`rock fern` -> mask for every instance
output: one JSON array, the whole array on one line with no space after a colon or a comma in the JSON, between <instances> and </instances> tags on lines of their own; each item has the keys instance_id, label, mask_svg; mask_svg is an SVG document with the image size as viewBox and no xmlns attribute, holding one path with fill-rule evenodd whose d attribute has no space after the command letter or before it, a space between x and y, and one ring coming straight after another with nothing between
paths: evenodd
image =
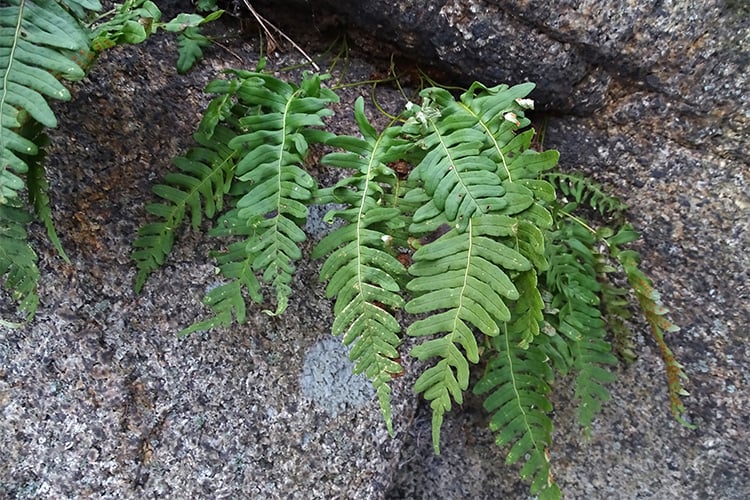
<instances>
[{"instance_id":1,"label":"rock fern","mask_svg":"<svg viewBox=\"0 0 750 500\"><path fill-rule=\"evenodd\" d=\"M334 299L332 332L350 346L356 372L365 374L373 382L388 431L393 433L390 383L404 371L399 358L403 332L417 341L409 355L426 363L413 388L430 403L435 453L440 451L440 431L446 411L462 403L467 389L483 396L498 446L507 447L507 463L522 462L520 473L541 498L559 498L549 451L552 444L551 395L557 374L573 374L579 421L587 433L609 395L606 385L614 379L612 345L632 356L627 295L610 277L624 271L666 360L673 411L681 420L684 373L664 341L663 332L674 330L648 280L637 267L638 255L626 246L638 236L623 222L626 207L587 178L554 172L559 153L531 149L533 133L524 111L534 105L527 97L534 85L486 87L476 83L457 98L443 88L423 89L420 104L408 103L403 113L380 131L367 119L362 97L353 106L360 136L337 136L325 131L325 120L337 99L317 75L306 75L298 86L259 72L229 71L229 78L213 81L206 90L215 94L195 135L197 145L174 162L177 169L153 189L162 201L147 208L158 220L141 227L133 255L139 267L138 286L165 261L179 227L189 215L193 229L212 219L211 235L225 239L213 254L224 281L205 295L213 314L183 330L187 333L247 320L245 297L264 303L260 284L267 283L275 292L275 315L285 310L296 261L302 257L303 225L311 204L335 204L324 219L338 225L315 246L311 257L324 259L320 272L328 297ZM304 169L311 144L330 149L320 163L345 172L333 186L320 187ZM615 224L617 232L606 227L595 229L584 217L584 204ZM470 387L472 365L480 372L478 382Z\"/></svg>"},{"instance_id":2,"label":"rock fern","mask_svg":"<svg viewBox=\"0 0 750 500\"><path fill-rule=\"evenodd\" d=\"M217 243L213 252L221 282L207 291L204 301L212 313L182 331L186 333L247 322L247 300L266 303L263 291L272 291L270 314L281 314L287 308L297 263L303 257L304 227L311 204L335 204L324 219L339 224L315 246L311 257L323 259L320 276L334 302L332 332L350 346L356 372L363 373L373 382L388 431L393 434L390 385L403 371L400 352L404 332L415 340L410 355L424 363L413 388L430 403L435 452L440 451L440 430L446 413L462 402L467 389L483 397L497 444L507 450L507 463L522 462L520 472L540 499L561 497L553 478L551 401L557 375L572 373L580 423L587 430L609 396L606 385L613 380L614 348L626 361L634 358L628 294L612 277L623 274L664 356L672 411L683 424L684 372L666 342L665 333L676 331L649 278L638 268L639 255L627 246L639 236L625 222L625 206L587 178L553 171L559 153L532 149L533 130L525 113L534 103L527 97L533 84L489 87L476 83L458 97L441 88L428 88L382 131L368 121L362 98L354 106L359 136L338 136L326 131L326 120L338 98L319 75L307 74L298 85L259 71L232 70L206 88L213 97L195 133L195 146L172 161L175 169L153 188L156 201L145 208L153 219L138 230L132 255L137 268L136 291L165 263L182 228L207 229ZM124 43L140 43L158 28L180 33L179 71L186 71L209 42L198 28L221 14L183 14L164 24L153 1L129 0L102 19L89 16L101 8L97 0L7 0L0 9L0 279L27 321L38 307L36 254L28 242L27 225L36 218L44 224L53 246L67 259L53 226L44 164L45 128L58 124L49 102L71 98L64 81L80 80L102 50ZM306 169L311 146L329 149L321 164L343 171L337 183L322 188ZM584 216L591 207L613 226L595 228ZM471 388L471 369L477 369L478 381ZM1 319L1 326L17 326L17 322Z\"/></svg>"}]
</instances>

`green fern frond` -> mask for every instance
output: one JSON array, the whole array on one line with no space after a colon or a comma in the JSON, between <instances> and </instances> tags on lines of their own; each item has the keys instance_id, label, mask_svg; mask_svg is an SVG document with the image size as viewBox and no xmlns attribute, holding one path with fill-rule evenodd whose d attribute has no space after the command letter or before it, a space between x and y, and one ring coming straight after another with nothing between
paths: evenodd
<instances>
[{"instance_id":1,"label":"green fern frond","mask_svg":"<svg viewBox=\"0 0 750 500\"><path fill-rule=\"evenodd\" d=\"M92 28L90 36L92 40L93 59L104 50L118 45L143 43L152 34L161 18L161 12L156 4L149 0L130 0L116 6L112 15ZM88 61L94 61L90 57Z\"/></svg>"},{"instance_id":2,"label":"green fern frond","mask_svg":"<svg viewBox=\"0 0 750 500\"><path fill-rule=\"evenodd\" d=\"M515 219L491 215L469 220L465 232L453 229L435 241L421 247L415 252L409 272L415 278L409 282L408 289L417 294L406 306L406 311L413 314L430 313L428 317L416 321L409 326L407 333L412 336L445 335L424 342L412 349L411 355L421 360L439 358L438 363L424 372L415 383L415 391L423 392L433 411L433 445L439 453L439 435L444 413L451 409L451 399L461 404L463 391L468 388L469 364L480 361L473 327L489 336L499 335L500 325L512 318L505 301L518 299L519 295L508 273L530 269L532 265L526 258L511 248L499 242L499 238L514 235Z\"/></svg>"},{"instance_id":3,"label":"green fern frond","mask_svg":"<svg viewBox=\"0 0 750 500\"><path fill-rule=\"evenodd\" d=\"M168 173L164 178L164 184L155 185L152 190L165 201L147 205L146 210L160 220L142 226L138 231L138 235L133 244L134 250L131 256L136 262L138 270L135 287L136 293L140 291L149 274L161 266L173 247L175 235L189 212L193 229L197 230L203 217L212 218L222 210L223 198L231 187L234 173L235 161L238 151L228 146L229 141L237 135L230 127L214 125L210 136L199 133L194 134L195 139L201 146L194 147L183 157L177 157L173 161L179 172ZM203 120L211 119L208 113Z\"/></svg>"},{"instance_id":4,"label":"green fern frond","mask_svg":"<svg viewBox=\"0 0 750 500\"><path fill-rule=\"evenodd\" d=\"M47 229L53 244L65 255L52 225L43 168L41 164L46 137L42 132L43 126L54 127L58 123L47 99L70 100L70 93L58 78L78 80L85 74L68 56L71 52L88 50L88 38L76 19L55 1L14 0L0 6L0 212L0 276L5 277L5 286L29 320L39 304L36 289L39 272L36 265L37 257L27 242L26 224L30 221L30 216L19 201L18 192L28 185L30 199Z\"/></svg>"},{"instance_id":5,"label":"green fern frond","mask_svg":"<svg viewBox=\"0 0 750 500\"><path fill-rule=\"evenodd\" d=\"M56 127L57 120L46 99L70 100L70 93L55 75L68 80L78 80L84 77L84 71L68 57L68 53L88 50L88 37L75 18L54 0L9 0L6 5L0 8L0 205L8 198L15 198L24 185L21 175L25 174L28 168L25 161L17 155L35 156L39 150L33 142L19 133L18 129L32 118L46 127Z\"/></svg>"},{"instance_id":6,"label":"green fern frond","mask_svg":"<svg viewBox=\"0 0 750 500\"><path fill-rule=\"evenodd\" d=\"M553 184L563 195L572 198L568 200L578 205L586 204L603 215L609 215L621 217L628 207L616 197L607 193L603 187L591 179L575 174L569 174L558 172L554 172L545 175L544 178Z\"/></svg>"},{"instance_id":7,"label":"green fern frond","mask_svg":"<svg viewBox=\"0 0 750 500\"><path fill-rule=\"evenodd\" d=\"M522 299L538 294L535 272L529 271L520 274L516 284L521 299L511 307L512 321L503 324L501 333L490 341L494 352L481 378L474 387L474 394L488 394L483 404L484 408L491 414L490 429L496 433L497 446L511 445L506 460L507 464L514 464L523 458L525 462L521 470L521 477L532 480L531 493L536 494L541 498L559 499L561 495L559 488L553 480L548 450L551 445L553 424L547 413L552 412L552 406L548 399L553 374L544 352L534 348L525 349L519 346L522 342L522 333L529 327L529 323L538 323L543 305L535 300Z\"/></svg>"},{"instance_id":8,"label":"green fern frond","mask_svg":"<svg viewBox=\"0 0 750 500\"><path fill-rule=\"evenodd\" d=\"M249 189L237 202L238 216L257 230L248 244L248 251L256 254L253 264L254 271L263 273L262 280L270 283L276 292L276 311L268 314L278 315L284 311L291 291L290 284L294 270L293 262L302 256L298 245L307 238L299 226L306 220L308 212L307 205L312 200L316 185L315 181L302 167L307 155L309 142L323 142L332 135L315 128L324 126L322 118L333 114L328 105L339 100L336 95L321 85L320 76L305 76L299 88L264 73L235 72L242 82L236 92L240 102L253 111L239 120L240 126L248 132L234 138L228 143L231 148L242 149L243 153L236 166L235 178L248 183Z\"/></svg>"},{"instance_id":9,"label":"green fern frond","mask_svg":"<svg viewBox=\"0 0 750 500\"><path fill-rule=\"evenodd\" d=\"M220 274L226 281L210 289L206 294L203 300L204 304L211 308L213 315L208 319L197 322L181 331L180 335L187 335L196 331L209 330L219 327L229 327L235 320L239 325L246 322L246 294L253 301L262 302L261 288L252 266L255 256L253 252L248 251L248 243L255 232L253 228L244 224L237 214L237 210L233 209L223 216L215 227L208 233L213 237L241 237L238 241L231 243L225 251L211 252L216 261Z\"/></svg>"},{"instance_id":10,"label":"green fern frond","mask_svg":"<svg viewBox=\"0 0 750 500\"><path fill-rule=\"evenodd\" d=\"M408 144L399 138L401 131L399 127L387 127L383 133L378 133L367 120L364 113L364 100L360 97L355 104L355 118L364 139L342 135L327 142L330 146L343 148L345 152L330 153L322 159L323 164L355 170L353 175L342 180L332 190L333 201L346 204L346 209L329 211L325 220L339 219L347 223L322 239L313 252L313 258L328 256L320 272L321 280L329 280L326 292L328 297L337 297L334 309L333 335L343 335L344 345L355 344L349 356L355 363L355 373L365 373L374 384L389 433L393 434L391 415L389 381L404 370L397 361L401 327L390 311L404 306L399 283L406 269L388 250L393 240L393 232L406 226L400 209L387 204L386 195L398 182L395 172L386 164L401 157Z\"/></svg>"},{"instance_id":11,"label":"green fern frond","mask_svg":"<svg viewBox=\"0 0 750 500\"><path fill-rule=\"evenodd\" d=\"M605 385L616 378L604 367L616 364L617 360L611 353L611 346L605 339L606 334L605 323L599 308L601 287L597 280L596 261L593 249L595 238L588 229L575 222L564 220L557 231L550 233L547 247L550 267L546 274L547 289L553 294L552 306L557 313L549 319L557 331L565 336L573 359L572 369L576 372L575 394L579 402L578 420L587 434L590 428L594 416L601 411L601 404L611 397Z\"/></svg>"},{"instance_id":12,"label":"green fern frond","mask_svg":"<svg viewBox=\"0 0 750 500\"><path fill-rule=\"evenodd\" d=\"M223 197L228 195L234 207L210 233L215 236L241 236L242 240L231 243L227 251L214 253L221 274L227 281L208 292L203 301L212 308L215 316L186 328L183 333L230 324L233 316L241 323L246 319L244 293L257 302L262 300L255 272L276 290L276 311L268 314L280 314L286 308L295 261L302 257L299 244L307 238L300 228L307 216L307 204L311 201L316 187L314 179L300 167L306 158L309 143L323 142L332 135L315 128L323 125L322 118L333 113L326 107L338 97L323 87L319 76L305 76L299 88L263 73L230 70L231 79L212 81L206 91L218 94L209 104L194 139L203 147L192 148L187 155L174 161L180 172L165 175L165 184L154 186L154 191L167 202L149 205L147 210L162 220L140 228L133 255L140 269L135 287L139 288L149 273L160 266L172 247L175 231L189 211L194 230L200 225L203 216L212 218L223 209Z\"/></svg>"},{"instance_id":13,"label":"green fern frond","mask_svg":"<svg viewBox=\"0 0 750 500\"><path fill-rule=\"evenodd\" d=\"M4 278L4 287L18 305L19 310L25 312L25 320L28 321L35 314L38 304L37 285L39 278L39 271L37 265L37 256L27 241L28 237L26 227L33 218L23 207L18 199L10 199L4 204L0 205L0 278ZM10 324L4 320L3 323Z\"/></svg>"}]
</instances>

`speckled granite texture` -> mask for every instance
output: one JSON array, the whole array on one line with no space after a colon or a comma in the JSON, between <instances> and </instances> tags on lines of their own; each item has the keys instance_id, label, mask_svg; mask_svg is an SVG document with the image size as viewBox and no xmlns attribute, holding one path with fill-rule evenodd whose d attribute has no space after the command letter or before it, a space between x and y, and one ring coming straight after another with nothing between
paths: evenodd
<instances>
[{"instance_id":1,"label":"speckled granite texture","mask_svg":"<svg viewBox=\"0 0 750 500\"><path fill-rule=\"evenodd\" d=\"M181 339L173 334L202 315L200 299L214 278L208 239L185 231L164 269L151 277L141 295L132 294L134 270L128 256L136 227L146 219L143 204L152 200L148 186L169 169L169 158L185 150L206 99L200 89L224 67L254 67L258 50L252 41L230 40L231 53L215 46L196 71L182 78L174 73L175 46L169 38L158 36L139 49L121 48L106 56L74 93L74 102L56 107L62 127L54 131L49 167L57 227L74 264L67 266L41 242L42 302L36 321L22 330L0 330L0 498L381 498L525 499L529 488L493 445L479 401L472 398L446 418L441 457L431 454L429 411L413 397L410 387L417 366L407 366L410 375L394 382L396 440L387 436L376 402L356 380L329 385L330 397L316 404L312 397L327 389L306 376L329 335L331 306L316 278L318 263L303 264L287 314L271 319L256 306L247 325ZM656 76L639 80L638 72L607 78L605 87L591 83L602 109L584 116L549 114L545 146L561 150L563 168L588 172L629 202L631 220L643 234L644 266L655 280L682 331L669 339L690 378L687 414L700 428L686 430L670 418L659 352L643 325L637 323L640 360L623 369L588 443L581 437L563 380L556 390L555 475L570 499L742 499L750 497L750 327L750 238L750 169L748 165L748 26L741 2L708 3L698 11L664 2L647 29L613 32L611 40L601 39L605 29L570 17L566 25L582 46L595 45L608 57L643 63ZM330 128L337 132L352 132L351 102L370 88L347 89ZM354 56L341 65L351 82L383 69ZM401 105L398 92L381 85L377 100L392 112ZM333 380L345 370L346 360L336 348L327 369ZM297 54L290 52L272 57L274 68L298 62ZM316 32L289 32L316 51ZM535 2L517 2L525 19L533 17ZM634 7L616 20L649 19ZM686 30L702 30L688 48L680 40L694 36ZM43 230L36 226L34 234L43 243ZM313 241L322 229L312 224Z\"/></svg>"}]
</instances>

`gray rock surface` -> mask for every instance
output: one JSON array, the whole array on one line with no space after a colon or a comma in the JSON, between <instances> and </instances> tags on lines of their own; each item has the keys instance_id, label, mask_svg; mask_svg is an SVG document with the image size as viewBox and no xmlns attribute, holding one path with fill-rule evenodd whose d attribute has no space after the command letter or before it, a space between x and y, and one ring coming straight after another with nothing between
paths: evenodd
<instances>
[{"instance_id":1,"label":"gray rock surface","mask_svg":"<svg viewBox=\"0 0 750 500\"><path fill-rule=\"evenodd\" d=\"M152 200L148 187L169 169L169 158L185 150L206 99L200 89L224 67L254 67L259 48L250 40L230 41L231 53L214 46L196 71L183 78L174 74L175 46L171 39L159 36L137 49L123 47L106 56L75 92L74 102L56 107L62 126L54 132L49 162L57 227L74 265L67 266L41 243L42 304L35 322L22 330L0 330L0 438L5 456L0 469L0 498L528 498L528 488L493 445L478 401L472 398L446 418L441 457L431 454L429 410L417 402L409 388L418 366L406 366L410 375L394 382L396 440L388 438L375 400L357 383L330 384L331 401L314 401L321 387L305 376L329 335L331 306L316 279L317 263L303 264L287 314L271 319L256 306L247 325L181 339L174 332L202 316L200 299L214 278L208 238L185 231L165 268L151 277L140 297L132 293L134 270L128 256L136 227L147 219L142 205ZM750 309L750 172L747 161L750 85L747 68L750 38L747 7L741 2L610 2L451 2L342 4L338 16L357 31L396 42L404 53L417 54L471 80L515 83L527 79L539 81L538 99L551 113L537 117L546 127L545 147L561 150L563 168L587 172L629 202L631 220L643 234L643 261L683 330L669 339L690 378L688 413L699 429L689 431L670 419L660 356L644 325L637 323L640 360L623 369L588 443L581 437L563 380L556 389L555 475L569 498L742 499L750 497L750 420ZM353 82L385 69L353 55L337 67L336 75ZM331 129L352 133L351 102L369 87L346 89ZM287 32L313 53L328 43L317 30L295 31L291 23ZM403 104L398 91L379 85L378 102L393 113ZM289 52L270 57L278 69L301 61ZM334 349L330 376L335 378L346 362ZM331 26L328 12L317 11L313 27ZM506 43L497 61L490 44L499 39ZM427 27L434 39L419 35Z\"/></svg>"}]
</instances>

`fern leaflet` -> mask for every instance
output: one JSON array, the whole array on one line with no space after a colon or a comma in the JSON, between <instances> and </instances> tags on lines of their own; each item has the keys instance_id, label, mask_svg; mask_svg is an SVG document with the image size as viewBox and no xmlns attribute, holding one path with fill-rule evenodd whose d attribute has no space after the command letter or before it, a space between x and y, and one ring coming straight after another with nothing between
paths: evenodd
<instances>
[{"instance_id":1,"label":"fern leaflet","mask_svg":"<svg viewBox=\"0 0 750 500\"><path fill-rule=\"evenodd\" d=\"M545 175L545 179L554 184L556 188L560 190L563 195L571 197L571 201L578 205L585 204L605 215L612 215L620 217L628 207L617 198L607 193L602 186L592 180L576 174L567 174L559 172L556 172Z\"/></svg>"}]
</instances>

